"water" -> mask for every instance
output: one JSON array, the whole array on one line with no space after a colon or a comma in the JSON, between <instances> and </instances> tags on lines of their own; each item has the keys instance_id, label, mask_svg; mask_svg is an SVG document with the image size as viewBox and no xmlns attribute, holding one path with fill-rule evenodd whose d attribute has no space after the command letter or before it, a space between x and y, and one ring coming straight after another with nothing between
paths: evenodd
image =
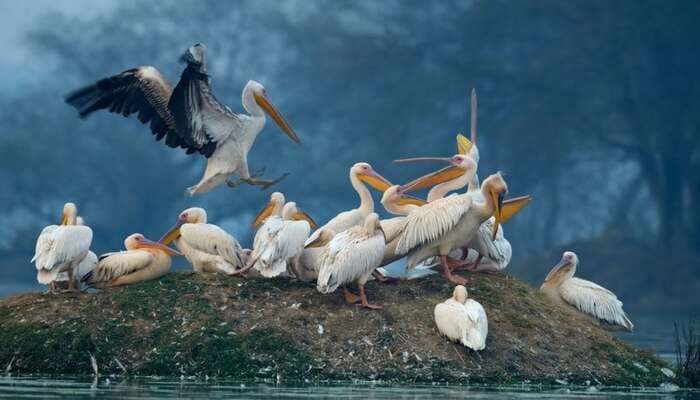
<instances>
[{"instance_id":1,"label":"water","mask_svg":"<svg viewBox=\"0 0 700 400\"><path fill-rule=\"evenodd\" d=\"M244 384L228 381L218 381L201 382L151 378L120 380L101 378L97 381L81 379L56 379L0 377L0 398L37 398L58 399L69 398L156 399L182 398L195 399L291 398L334 399L427 399L431 398L446 399L468 397L472 399L499 399L503 398L532 399L554 398L563 399L700 399L700 391L680 390L672 387L648 389L578 387L574 388L560 387L513 386L503 387L435 386L384 386L365 383L357 384L341 384L318 386L285 386L265 384Z\"/></svg>"}]
</instances>

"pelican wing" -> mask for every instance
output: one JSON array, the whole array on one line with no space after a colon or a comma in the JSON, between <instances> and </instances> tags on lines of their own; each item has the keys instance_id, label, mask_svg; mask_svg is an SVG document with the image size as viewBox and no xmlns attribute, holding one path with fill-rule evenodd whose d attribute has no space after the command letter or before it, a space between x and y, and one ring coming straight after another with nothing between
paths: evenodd
<instances>
[{"instance_id":1,"label":"pelican wing","mask_svg":"<svg viewBox=\"0 0 700 400\"><path fill-rule=\"evenodd\" d=\"M51 270L57 267L63 266L67 263L74 261L82 260L88 252L92 239L92 231L89 227L73 225L69 226L59 226L53 225L44 228L37 241L35 254L32 260L35 264L38 270Z\"/></svg>"},{"instance_id":2,"label":"pelican wing","mask_svg":"<svg viewBox=\"0 0 700 400\"><path fill-rule=\"evenodd\" d=\"M385 245L383 235L379 232L372 236L368 235L364 229L358 226L336 234L323 251L320 261L320 269L317 282L317 290L322 293L330 293L336 290L338 286L358 280L364 275L370 273L382 262Z\"/></svg>"},{"instance_id":3,"label":"pelican wing","mask_svg":"<svg viewBox=\"0 0 700 400\"><path fill-rule=\"evenodd\" d=\"M467 312L463 305L449 298L447 301L437 304L434 310L434 319L439 332L450 340L456 342L462 340L467 330Z\"/></svg>"},{"instance_id":4,"label":"pelican wing","mask_svg":"<svg viewBox=\"0 0 700 400\"><path fill-rule=\"evenodd\" d=\"M472 239L468 245L468 247L473 249L483 256L494 263L498 270L504 269L509 263L512 257L512 248L509 242L504 236L502 225L499 226L495 240L492 240L493 225L496 219L492 217L481 224L477 233Z\"/></svg>"},{"instance_id":5,"label":"pelican wing","mask_svg":"<svg viewBox=\"0 0 700 400\"><path fill-rule=\"evenodd\" d=\"M240 117L233 112L216 98L211 89L208 75L188 66L183 72L179 81L174 90L169 102L169 108L177 125L181 128L182 138L190 148L195 149L208 158L212 155L216 148L218 142L222 142L232 136L240 135L243 131Z\"/></svg>"},{"instance_id":6,"label":"pelican wing","mask_svg":"<svg viewBox=\"0 0 700 400\"><path fill-rule=\"evenodd\" d=\"M185 241L188 245L196 250L212 255L218 255L233 265L241 266L244 264L242 258L242 249L239 243L232 236L216 225L210 224L188 224L183 225L180 229L180 240Z\"/></svg>"},{"instance_id":7,"label":"pelican wing","mask_svg":"<svg viewBox=\"0 0 700 400\"><path fill-rule=\"evenodd\" d=\"M610 324L621 326L631 331L634 326L622 308L623 304L614 293L603 287L590 281L585 280L574 277L567 280L560 285L559 290L562 299L582 312Z\"/></svg>"},{"instance_id":8,"label":"pelican wing","mask_svg":"<svg viewBox=\"0 0 700 400\"><path fill-rule=\"evenodd\" d=\"M406 217L396 217L388 219L382 220L380 221L382 229L385 234L385 242L389 243L397 237L403 232L405 225L406 221Z\"/></svg>"},{"instance_id":9,"label":"pelican wing","mask_svg":"<svg viewBox=\"0 0 700 400\"><path fill-rule=\"evenodd\" d=\"M119 74L99 80L95 84L84 87L66 95L66 102L78 110L81 118L85 118L96 111L104 109L127 117L136 113L139 119L143 124L150 123L150 128L157 140L166 138L165 143L171 147L187 147L187 143L180 137L175 120L168 108L168 102L171 96L172 89L167 81L156 68L149 66L143 66L124 71Z\"/></svg>"},{"instance_id":10,"label":"pelican wing","mask_svg":"<svg viewBox=\"0 0 700 400\"><path fill-rule=\"evenodd\" d=\"M127 275L145 268L152 263L155 257L149 252L141 250L128 250L124 251L108 253L101 255L97 264L93 270L84 276L82 280L90 284L108 282L121 276Z\"/></svg>"},{"instance_id":11,"label":"pelican wing","mask_svg":"<svg viewBox=\"0 0 700 400\"><path fill-rule=\"evenodd\" d=\"M468 299L463 306L466 312L466 324L467 328L465 334L462 338L462 343L466 346L475 350L483 350L485 347L486 338L488 333L488 323L485 311L481 305L481 304L471 299Z\"/></svg>"},{"instance_id":12,"label":"pelican wing","mask_svg":"<svg viewBox=\"0 0 700 400\"><path fill-rule=\"evenodd\" d=\"M433 202L417 209L406 217L406 225L397 245L397 254L405 254L418 247L436 241L452 230L457 224L465 213L470 209L472 202L471 197L463 195L456 195L433 201Z\"/></svg>"}]
</instances>

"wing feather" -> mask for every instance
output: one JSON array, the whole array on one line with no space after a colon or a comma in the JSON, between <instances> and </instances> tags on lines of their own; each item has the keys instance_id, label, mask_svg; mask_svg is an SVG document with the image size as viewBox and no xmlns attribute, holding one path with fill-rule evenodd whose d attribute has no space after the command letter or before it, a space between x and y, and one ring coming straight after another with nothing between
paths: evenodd
<instances>
[{"instance_id":1,"label":"wing feather","mask_svg":"<svg viewBox=\"0 0 700 400\"><path fill-rule=\"evenodd\" d=\"M123 251L110 253L101 256L95 268L89 273L83 277L83 281L85 281L89 284L108 282L121 276L127 275L147 267L154 260L154 256L149 252L141 250L127 250Z\"/></svg>"},{"instance_id":2,"label":"wing feather","mask_svg":"<svg viewBox=\"0 0 700 400\"><path fill-rule=\"evenodd\" d=\"M38 270L51 270L55 268L61 268L74 261L82 260L88 254L92 239L92 231L89 227L73 225L67 226L54 226L45 227L37 241L35 256L32 258Z\"/></svg>"},{"instance_id":3,"label":"wing feather","mask_svg":"<svg viewBox=\"0 0 700 400\"><path fill-rule=\"evenodd\" d=\"M347 230L335 235L323 251L320 261L320 269L317 284L318 291L322 293L330 293L336 290L338 286L359 280L364 275L374 270L382 262L385 245L383 233L379 232L370 237L363 228L358 226Z\"/></svg>"},{"instance_id":4,"label":"wing feather","mask_svg":"<svg viewBox=\"0 0 700 400\"><path fill-rule=\"evenodd\" d=\"M619 325L629 330L633 330L633 325L626 314L623 309L623 304L616 296L613 292L593 282L573 277L567 280L560 285L559 290L562 299L582 312L602 321L615 325Z\"/></svg>"},{"instance_id":5,"label":"wing feather","mask_svg":"<svg viewBox=\"0 0 700 400\"><path fill-rule=\"evenodd\" d=\"M185 241L190 247L207 254L214 255L218 255L233 265L243 266L242 253L242 248L235 238L219 227L212 224L194 224L186 223L180 229L181 237L180 239Z\"/></svg>"}]
</instances>

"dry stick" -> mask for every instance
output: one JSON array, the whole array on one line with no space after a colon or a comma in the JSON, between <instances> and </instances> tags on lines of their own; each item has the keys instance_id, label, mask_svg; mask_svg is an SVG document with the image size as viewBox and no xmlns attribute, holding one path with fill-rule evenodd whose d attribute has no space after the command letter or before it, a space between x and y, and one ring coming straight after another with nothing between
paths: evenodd
<instances>
[{"instance_id":1,"label":"dry stick","mask_svg":"<svg viewBox=\"0 0 700 400\"><path fill-rule=\"evenodd\" d=\"M10 373L10 372L12 368L13 363L15 359L15 356L13 356L7 366L6 365L5 373Z\"/></svg>"},{"instance_id":2,"label":"dry stick","mask_svg":"<svg viewBox=\"0 0 700 400\"><path fill-rule=\"evenodd\" d=\"M114 358L114 359L118 366L124 373L124 374L128 374L127 370L123 364L115 357Z\"/></svg>"}]
</instances>

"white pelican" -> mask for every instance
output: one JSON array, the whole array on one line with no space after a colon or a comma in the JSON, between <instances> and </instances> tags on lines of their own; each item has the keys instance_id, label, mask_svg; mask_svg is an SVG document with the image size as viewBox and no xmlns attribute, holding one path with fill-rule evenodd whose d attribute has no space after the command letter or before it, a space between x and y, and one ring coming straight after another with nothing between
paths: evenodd
<instances>
[{"instance_id":1,"label":"white pelican","mask_svg":"<svg viewBox=\"0 0 700 400\"><path fill-rule=\"evenodd\" d=\"M74 269L74 276L73 278L76 283L81 281L84 276L88 273L94 269L97 263L98 259L97 255L93 251L88 251L87 255L82 259ZM67 272L61 272L56 276L55 282L59 282L61 283L66 282L69 286L69 277ZM76 225L81 226L85 225L83 218L77 215L76 220ZM82 289L82 285L81 284L79 288Z\"/></svg>"},{"instance_id":2,"label":"white pelican","mask_svg":"<svg viewBox=\"0 0 700 400\"><path fill-rule=\"evenodd\" d=\"M350 303L357 302L344 286L356 281L359 291L359 300L362 306L371 309L378 309L382 307L369 303L366 297L364 286L371 274L381 264L384 254L385 238L381 228L378 215L370 212L362 225L352 227L333 236L330 242L325 243L322 239L323 235L319 235L319 239L308 244L308 246L325 246L320 259L320 269L317 282L317 290L322 293L327 294L335 291L339 286L343 286L346 301Z\"/></svg>"},{"instance_id":3,"label":"white pelican","mask_svg":"<svg viewBox=\"0 0 700 400\"><path fill-rule=\"evenodd\" d=\"M315 227L315 223L308 214L298 209L295 202L289 202L284 205L281 217L275 215L268 217L263 227L256 234L253 251L249 265L255 268L265 277L275 277L289 271L296 276L300 275L299 259L304 248L304 244L309 236L311 228Z\"/></svg>"},{"instance_id":4,"label":"white pelican","mask_svg":"<svg viewBox=\"0 0 700 400\"><path fill-rule=\"evenodd\" d=\"M623 304L612 292L592 282L574 277L579 260L574 252L566 251L558 264L553 267L546 277L540 289L547 297L555 303L565 307L577 314L599 323L607 328L633 331L634 326L622 308Z\"/></svg>"},{"instance_id":5,"label":"white pelican","mask_svg":"<svg viewBox=\"0 0 700 400\"><path fill-rule=\"evenodd\" d=\"M127 116L137 114L140 121L144 123L150 122L150 128L157 140L164 138L167 146L185 148L188 154L198 152L208 159L206 169L200 182L186 190L189 195L204 193L223 183L234 173L240 176L239 182L229 182L230 186L236 186L242 182L266 188L284 178L286 174L275 180L257 179L249 173L247 155L257 136L265 126L266 112L295 143L300 142L296 134L269 100L264 87L260 83L250 80L242 91L242 105L249 115L234 113L215 97L210 87L206 64L206 47L198 43L188 49L182 58L187 64L174 91L158 70L150 66L144 66L127 70L119 74L98 81L94 84L80 89L68 95L65 100L77 109L82 119L98 110L104 109Z\"/></svg>"},{"instance_id":6,"label":"white pelican","mask_svg":"<svg viewBox=\"0 0 700 400\"><path fill-rule=\"evenodd\" d=\"M474 300L468 298L467 289L461 285L457 285L454 290L452 297L444 302L437 304L434 310L434 316L435 322L440 333L452 341L462 343L463 345L476 351L483 350L485 347L488 330L488 320L484 309L481 304Z\"/></svg>"},{"instance_id":7,"label":"white pelican","mask_svg":"<svg viewBox=\"0 0 700 400\"><path fill-rule=\"evenodd\" d=\"M37 270L37 279L39 283L49 285L49 292L55 292L57 288L55 283L60 273L67 272L68 288L69 292L77 290L76 286L75 273L78 266L88 256L92 238L92 230L86 226L76 225L77 213L77 206L73 203L66 203L63 208L63 214L59 225L51 225L44 228L38 238L34 255L31 261L35 263Z\"/></svg>"},{"instance_id":8,"label":"white pelican","mask_svg":"<svg viewBox=\"0 0 700 400\"><path fill-rule=\"evenodd\" d=\"M333 218L324 225L315 231L309 238L306 244L315 241L321 229L332 232L333 234L341 232L363 223L368 215L374 212L374 202L371 193L365 185L366 183L378 190L383 191L392 184L372 168L370 164L364 162L360 162L353 165L349 172L350 181L352 186L358 194L360 198L360 203L359 207L351 210L342 212Z\"/></svg>"},{"instance_id":9,"label":"white pelican","mask_svg":"<svg viewBox=\"0 0 700 400\"><path fill-rule=\"evenodd\" d=\"M181 212L174 227L161 238L160 242L167 245L174 240L178 249L192 265L196 272L221 272L229 275L244 267L245 261L243 250L237 240L218 226L207 223L207 214L204 209L197 207L192 207Z\"/></svg>"},{"instance_id":10,"label":"white pelican","mask_svg":"<svg viewBox=\"0 0 700 400\"><path fill-rule=\"evenodd\" d=\"M171 263L171 255L183 255L160 242L151 241L139 233L134 233L124 240L125 251L114 252L101 255L95 269L86 275L83 280L88 286L100 288L127 285L139 282L158 279L170 271Z\"/></svg>"}]
</instances>

